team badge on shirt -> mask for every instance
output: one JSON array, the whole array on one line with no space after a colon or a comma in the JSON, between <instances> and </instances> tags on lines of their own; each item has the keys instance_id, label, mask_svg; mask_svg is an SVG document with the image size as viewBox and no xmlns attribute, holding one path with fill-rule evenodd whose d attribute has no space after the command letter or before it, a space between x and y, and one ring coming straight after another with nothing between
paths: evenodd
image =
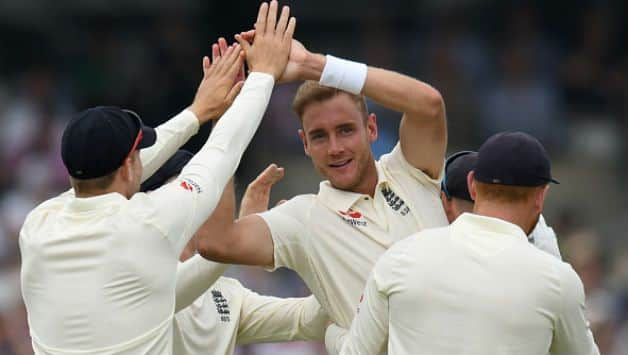
<instances>
[{"instance_id":1,"label":"team badge on shirt","mask_svg":"<svg viewBox=\"0 0 628 355\"><path fill-rule=\"evenodd\" d=\"M203 191L202 190L199 184L192 180L188 178L185 178L180 184L180 186L187 191L200 193Z\"/></svg>"},{"instance_id":2,"label":"team badge on shirt","mask_svg":"<svg viewBox=\"0 0 628 355\"><path fill-rule=\"evenodd\" d=\"M367 225L367 222L363 220L362 215L360 212L355 211L351 209L350 209L346 211L338 211L344 221L353 226L361 226L363 227Z\"/></svg>"},{"instance_id":3,"label":"team badge on shirt","mask_svg":"<svg viewBox=\"0 0 628 355\"><path fill-rule=\"evenodd\" d=\"M224 322L230 322L230 311L228 301L222 294L219 290L211 290L211 294L221 321Z\"/></svg>"},{"instance_id":4,"label":"team badge on shirt","mask_svg":"<svg viewBox=\"0 0 628 355\"><path fill-rule=\"evenodd\" d=\"M389 187L385 187L381 189L382 195L390 207L394 210L398 212L403 216L405 216L411 211L403 199L397 195Z\"/></svg>"}]
</instances>

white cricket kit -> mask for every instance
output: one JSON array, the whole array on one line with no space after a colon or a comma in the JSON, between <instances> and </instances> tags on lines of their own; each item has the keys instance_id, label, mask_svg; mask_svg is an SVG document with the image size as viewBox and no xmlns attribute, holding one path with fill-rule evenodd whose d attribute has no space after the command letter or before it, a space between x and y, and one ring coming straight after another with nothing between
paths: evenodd
<instances>
[{"instance_id":1,"label":"white cricket kit","mask_svg":"<svg viewBox=\"0 0 628 355\"><path fill-rule=\"evenodd\" d=\"M241 345L253 343L294 341L299 340L323 340L327 316L313 296L305 298L279 298L260 295L244 287L235 279L221 277L211 288L189 306L176 314L174 324L174 354L181 355L205 354L228 355L234 354L236 344Z\"/></svg>"},{"instance_id":2,"label":"white cricket kit","mask_svg":"<svg viewBox=\"0 0 628 355\"><path fill-rule=\"evenodd\" d=\"M455 354L476 355L497 354L520 355L544 354L561 355L590 355L599 353L584 315L584 291L581 281L571 266L529 244L521 228L504 220L464 213L449 227L426 230L409 237L393 246L378 261L367 283L363 302L349 332L332 325L327 329L326 344L330 354L375 354L387 348L389 354Z\"/></svg>"},{"instance_id":3,"label":"white cricket kit","mask_svg":"<svg viewBox=\"0 0 628 355\"><path fill-rule=\"evenodd\" d=\"M243 153L259 124L269 100L274 83L272 75L252 72L239 95L215 127L207 143L186 166L176 180L148 194L138 192L129 200L117 192L88 198L76 198L71 191L44 202L29 214L20 233L20 247L22 259L21 282L34 349L36 354L171 354L177 261L181 251L218 202L224 187L236 169ZM145 169L144 177L151 176L198 128L198 121L190 111L185 111L157 129L157 144L140 152Z\"/></svg>"},{"instance_id":4,"label":"white cricket kit","mask_svg":"<svg viewBox=\"0 0 628 355\"><path fill-rule=\"evenodd\" d=\"M448 225L440 199L440 179L431 179L426 174L410 165L403 156L399 143L393 151L385 155L377 162L378 181L374 197L336 189L327 182L321 182L318 195L300 195L260 215L265 220L271 231L274 244L274 268L285 267L295 270L304 281L334 322L345 327L349 326L353 318L369 273L377 260L392 244L422 229Z\"/></svg>"},{"instance_id":5,"label":"white cricket kit","mask_svg":"<svg viewBox=\"0 0 628 355\"><path fill-rule=\"evenodd\" d=\"M532 233L528 236L528 240L538 248L562 260L562 256L561 256L557 241L556 235L553 229L546 224L544 217L540 214L539 220Z\"/></svg>"}]
</instances>

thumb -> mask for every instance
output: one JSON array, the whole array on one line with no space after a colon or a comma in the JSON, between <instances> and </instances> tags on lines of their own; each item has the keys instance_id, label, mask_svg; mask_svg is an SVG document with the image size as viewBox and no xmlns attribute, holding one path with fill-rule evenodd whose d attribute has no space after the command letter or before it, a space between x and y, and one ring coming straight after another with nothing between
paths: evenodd
<instances>
[{"instance_id":1,"label":"thumb","mask_svg":"<svg viewBox=\"0 0 628 355\"><path fill-rule=\"evenodd\" d=\"M235 38L236 40L240 45L245 52L251 49L251 44L240 35L236 33Z\"/></svg>"},{"instance_id":2,"label":"thumb","mask_svg":"<svg viewBox=\"0 0 628 355\"><path fill-rule=\"evenodd\" d=\"M241 90L244 84L244 81L240 81L235 84L227 95L226 97L226 101L231 105L231 104L235 99Z\"/></svg>"}]
</instances>

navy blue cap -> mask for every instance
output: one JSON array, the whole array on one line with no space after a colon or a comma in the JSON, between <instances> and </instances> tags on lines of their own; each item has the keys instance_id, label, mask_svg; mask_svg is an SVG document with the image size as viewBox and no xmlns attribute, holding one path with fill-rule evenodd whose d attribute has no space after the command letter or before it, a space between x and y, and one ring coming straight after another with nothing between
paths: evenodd
<instances>
[{"instance_id":1,"label":"navy blue cap","mask_svg":"<svg viewBox=\"0 0 628 355\"><path fill-rule=\"evenodd\" d=\"M156 140L156 133L151 127L145 126L140 118L135 112L114 107L99 106L82 111L75 115L66 126L62 137L61 152L63 161L69 174L76 179L91 179L105 176L113 172L121 166L126 158L135 150L145 148L154 144Z\"/></svg>"},{"instance_id":2,"label":"navy blue cap","mask_svg":"<svg viewBox=\"0 0 628 355\"><path fill-rule=\"evenodd\" d=\"M502 132L492 136L481 146L478 152L477 164L474 170L476 180L484 183L528 187L541 186L550 183L558 183L551 175L551 165L548 154L540 142L535 138L523 132Z\"/></svg>"},{"instance_id":3,"label":"navy blue cap","mask_svg":"<svg viewBox=\"0 0 628 355\"><path fill-rule=\"evenodd\" d=\"M191 152L184 150L179 150L149 178L143 183L141 185L140 191L145 192L157 189L163 185L169 180L179 174L183 168L193 156Z\"/></svg>"},{"instance_id":4,"label":"navy blue cap","mask_svg":"<svg viewBox=\"0 0 628 355\"><path fill-rule=\"evenodd\" d=\"M474 169L477 162L478 152L470 151L461 151L451 155L446 161L445 166L445 171L441 187L443 191L448 199L456 198L468 201L473 202L468 190L467 181L468 173Z\"/></svg>"}]
</instances>

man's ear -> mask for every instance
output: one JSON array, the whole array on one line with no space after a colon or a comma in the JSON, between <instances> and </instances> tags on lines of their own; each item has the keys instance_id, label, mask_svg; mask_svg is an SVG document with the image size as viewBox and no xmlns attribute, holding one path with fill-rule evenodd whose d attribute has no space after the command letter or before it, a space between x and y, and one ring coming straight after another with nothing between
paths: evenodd
<instances>
[{"instance_id":1,"label":"man's ear","mask_svg":"<svg viewBox=\"0 0 628 355\"><path fill-rule=\"evenodd\" d=\"M538 213L542 213L544 205L545 198L546 198L549 191L550 186L549 184L543 187L542 187L541 191L536 195L534 208Z\"/></svg>"},{"instance_id":2,"label":"man's ear","mask_svg":"<svg viewBox=\"0 0 628 355\"><path fill-rule=\"evenodd\" d=\"M302 142L305 154L309 157L310 156L308 146L307 138L305 135L305 131L304 133L303 129L299 129L298 132L299 137Z\"/></svg>"},{"instance_id":3,"label":"man's ear","mask_svg":"<svg viewBox=\"0 0 628 355\"><path fill-rule=\"evenodd\" d=\"M474 176L474 172L473 170L468 173L467 178L467 187L471 198L474 202L476 199L476 194L477 196L476 190L476 186Z\"/></svg>"},{"instance_id":4,"label":"man's ear","mask_svg":"<svg viewBox=\"0 0 628 355\"><path fill-rule=\"evenodd\" d=\"M378 134L378 130L376 116L374 113L370 113L367 118L366 121L366 127L368 135L369 140L370 144L377 140Z\"/></svg>"}]
</instances>

